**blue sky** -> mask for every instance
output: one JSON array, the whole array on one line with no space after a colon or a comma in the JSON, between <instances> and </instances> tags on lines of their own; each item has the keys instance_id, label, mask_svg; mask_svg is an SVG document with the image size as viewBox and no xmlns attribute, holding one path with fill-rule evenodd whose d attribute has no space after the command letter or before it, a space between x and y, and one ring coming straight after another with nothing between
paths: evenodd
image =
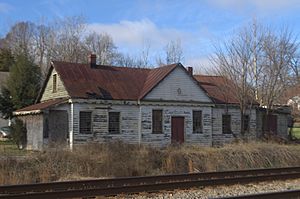
<instances>
[{"instance_id":1,"label":"blue sky","mask_svg":"<svg viewBox=\"0 0 300 199\"><path fill-rule=\"evenodd\" d=\"M61 18L65 16L82 15L86 18L88 29L99 32L106 32L112 36L120 51L134 54L140 51L144 46L149 46L153 56L162 52L163 48L170 40L181 39L184 52L184 59L183 63L187 65L207 65L208 61L207 57L213 52L212 43L220 41L234 33L239 27L247 25L254 17L260 22L275 27L287 26L294 31L297 36L300 32L300 0L186 0L87 0L0 0L0 36L4 36L11 25L18 21L28 21L39 22L43 20L51 21L56 18Z\"/></svg>"}]
</instances>

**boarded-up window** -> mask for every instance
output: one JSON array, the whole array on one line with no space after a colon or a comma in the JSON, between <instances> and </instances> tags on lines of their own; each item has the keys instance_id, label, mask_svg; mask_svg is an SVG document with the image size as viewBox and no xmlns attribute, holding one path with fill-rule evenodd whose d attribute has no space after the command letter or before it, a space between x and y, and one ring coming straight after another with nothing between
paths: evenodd
<instances>
[{"instance_id":1,"label":"boarded-up window","mask_svg":"<svg viewBox=\"0 0 300 199\"><path fill-rule=\"evenodd\" d=\"M152 113L152 133L157 134L163 133L162 132L162 110L153 110Z\"/></svg>"},{"instance_id":2,"label":"boarded-up window","mask_svg":"<svg viewBox=\"0 0 300 199\"><path fill-rule=\"evenodd\" d=\"M53 85L52 92L55 93L57 92L57 74L54 74L53 77Z\"/></svg>"},{"instance_id":3,"label":"boarded-up window","mask_svg":"<svg viewBox=\"0 0 300 199\"><path fill-rule=\"evenodd\" d=\"M202 133L202 111L193 111L193 133Z\"/></svg>"},{"instance_id":4,"label":"boarded-up window","mask_svg":"<svg viewBox=\"0 0 300 199\"><path fill-rule=\"evenodd\" d=\"M92 113L88 111L81 111L80 114L80 133L83 134L90 134L92 133L91 128L91 117Z\"/></svg>"},{"instance_id":5,"label":"boarded-up window","mask_svg":"<svg viewBox=\"0 0 300 199\"><path fill-rule=\"evenodd\" d=\"M120 132L120 113L118 112L109 112L109 133L114 134L119 134Z\"/></svg>"},{"instance_id":6,"label":"boarded-up window","mask_svg":"<svg viewBox=\"0 0 300 199\"><path fill-rule=\"evenodd\" d=\"M231 115L225 114L226 115L222 115L222 133L225 134L230 134L231 132Z\"/></svg>"},{"instance_id":7,"label":"boarded-up window","mask_svg":"<svg viewBox=\"0 0 300 199\"><path fill-rule=\"evenodd\" d=\"M49 122L48 118L45 118L45 122L44 120L45 123L43 133L43 138L49 138Z\"/></svg>"},{"instance_id":8,"label":"boarded-up window","mask_svg":"<svg viewBox=\"0 0 300 199\"><path fill-rule=\"evenodd\" d=\"M245 132L249 130L249 125L250 119L249 115L245 115L243 116L244 126L244 130Z\"/></svg>"}]
</instances>

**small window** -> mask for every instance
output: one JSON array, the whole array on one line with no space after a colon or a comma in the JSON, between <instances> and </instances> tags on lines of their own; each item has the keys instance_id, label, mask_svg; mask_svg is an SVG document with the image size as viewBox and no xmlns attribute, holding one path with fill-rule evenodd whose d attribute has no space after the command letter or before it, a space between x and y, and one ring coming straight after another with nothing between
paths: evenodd
<instances>
[{"instance_id":1,"label":"small window","mask_svg":"<svg viewBox=\"0 0 300 199\"><path fill-rule=\"evenodd\" d=\"M119 134L120 132L120 113L118 112L109 112L109 133L114 134Z\"/></svg>"},{"instance_id":2,"label":"small window","mask_svg":"<svg viewBox=\"0 0 300 199\"><path fill-rule=\"evenodd\" d=\"M53 88L52 92L55 93L57 92L57 74L54 74L53 77L53 87L52 90Z\"/></svg>"},{"instance_id":3,"label":"small window","mask_svg":"<svg viewBox=\"0 0 300 199\"><path fill-rule=\"evenodd\" d=\"M222 130L223 134L230 134L231 132L231 115L222 115Z\"/></svg>"},{"instance_id":4,"label":"small window","mask_svg":"<svg viewBox=\"0 0 300 199\"><path fill-rule=\"evenodd\" d=\"M202 111L193 111L193 133L202 133Z\"/></svg>"},{"instance_id":5,"label":"small window","mask_svg":"<svg viewBox=\"0 0 300 199\"><path fill-rule=\"evenodd\" d=\"M244 130L245 132L249 130L249 122L250 120L249 115L245 115L243 116L244 126Z\"/></svg>"},{"instance_id":6,"label":"small window","mask_svg":"<svg viewBox=\"0 0 300 199\"><path fill-rule=\"evenodd\" d=\"M49 123L48 118L45 118L45 125L43 133L43 138L46 138L44 139L49 138Z\"/></svg>"},{"instance_id":7,"label":"small window","mask_svg":"<svg viewBox=\"0 0 300 199\"><path fill-rule=\"evenodd\" d=\"M90 134L92 133L91 128L91 117L92 113L88 111L81 111L80 114L80 133L83 134Z\"/></svg>"},{"instance_id":8,"label":"small window","mask_svg":"<svg viewBox=\"0 0 300 199\"><path fill-rule=\"evenodd\" d=\"M153 110L152 113L152 133L157 134L163 133L162 132L162 110Z\"/></svg>"}]
</instances>

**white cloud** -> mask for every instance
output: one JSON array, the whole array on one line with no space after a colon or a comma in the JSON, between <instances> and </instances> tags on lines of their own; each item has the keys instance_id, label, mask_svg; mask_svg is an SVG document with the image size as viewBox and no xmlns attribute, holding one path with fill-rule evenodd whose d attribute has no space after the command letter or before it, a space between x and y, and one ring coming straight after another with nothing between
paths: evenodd
<instances>
[{"instance_id":1,"label":"white cloud","mask_svg":"<svg viewBox=\"0 0 300 199\"><path fill-rule=\"evenodd\" d=\"M1 3L0 1L0 13L6 13L10 11L10 9L11 11L13 7L10 5L6 3Z\"/></svg>"},{"instance_id":2,"label":"white cloud","mask_svg":"<svg viewBox=\"0 0 300 199\"><path fill-rule=\"evenodd\" d=\"M300 1L298 0L210 0L209 2L217 6L225 8L238 9L243 9L241 10L252 8L256 9L260 11L270 11L286 9L299 7L300 5Z\"/></svg>"},{"instance_id":3,"label":"white cloud","mask_svg":"<svg viewBox=\"0 0 300 199\"><path fill-rule=\"evenodd\" d=\"M209 62L208 58L203 58L207 53L206 51L211 39L212 35L209 31L201 29L194 32L183 31L173 28L165 28L159 27L154 23L147 19L137 21L120 21L119 23L109 24L94 23L87 25L87 31L94 31L98 33L106 33L111 36L121 52L138 56L145 47L149 47L149 57L155 65L155 59L160 56L164 57L164 53L163 50L167 43L173 40L180 39L183 50L184 57L183 64L187 66L192 66L196 68L201 68L201 72L205 72L206 68L210 68Z\"/></svg>"},{"instance_id":4,"label":"white cloud","mask_svg":"<svg viewBox=\"0 0 300 199\"><path fill-rule=\"evenodd\" d=\"M151 44L151 48L163 47L168 42L179 38L183 42L187 40L189 33L183 32L175 29L167 28L161 28L157 26L151 20L146 19L139 21L122 21L118 23L112 24L105 24L97 23L89 24L87 28L89 30L101 33L106 33L112 36L113 40L115 41L117 45L133 47L141 48L145 43L145 42Z\"/></svg>"}]
</instances>

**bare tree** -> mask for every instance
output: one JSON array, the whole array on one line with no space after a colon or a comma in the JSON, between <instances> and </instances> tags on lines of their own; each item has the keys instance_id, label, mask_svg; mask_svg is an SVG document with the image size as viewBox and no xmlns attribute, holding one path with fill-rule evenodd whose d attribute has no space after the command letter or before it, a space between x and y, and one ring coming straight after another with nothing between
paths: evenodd
<instances>
[{"instance_id":1,"label":"bare tree","mask_svg":"<svg viewBox=\"0 0 300 199\"><path fill-rule=\"evenodd\" d=\"M246 28L241 29L239 33L228 41L226 41L215 47L216 50L214 56L211 57L211 61L213 62L217 74L224 76L230 81L232 89L231 88L232 93L236 98L238 100L241 114L241 134L244 135L244 120L245 114L247 109L251 109L252 103L253 102L251 97L254 96L258 72L260 69L258 65L258 57L260 49L259 47L262 40L262 35L258 33L256 24L252 24L252 25Z\"/></svg>"},{"instance_id":2,"label":"bare tree","mask_svg":"<svg viewBox=\"0 0 300 199\"><path fill-rule=\"evenodd\" d=\"M279 34L271 28L267 28L259 25L254 21L250 26L241 30L236 36L216 47L216 53L211 59L215 65L217 73L226 77L233 82L234 86L235 95L239 102L241 114L241 121L242 135L243 133L243 117L246 110L252 103L252 99L256 99L261 105L267 108L267 115L277 101L290 81L290 77L289 68L295 59L298 45L291 31L287 29L283 29Z\"/></svg>"},{"instance_id":3,"label":"bare tree","mask_svg":"<svg viewBox=\"0 0 300 199\"><path fill-rule=\"evenodd\" d=\"M179 39L175 40L177 41L172 40L174 41L169 42L165 48L166 58L166 63L169 64L173 63L177 63L183 60L183 52L181 44L181 40Z\"/></svg>"},{"instance_id":4,"label":"bare tree","mask_svg":"<svg viewBox=\"0 0 300 199\"><path fill-rule=\"evenodd\" d=\"M49 37L50 31L51 31L49 27L43 24L36 26L33 36L33 37L35 48L36 57L35 62L41 68L42 76L45 76L46 70L50 62L50 59L48 55L47 56L49 49L48 50L49 41Z\"/></svg>"},{"instance_id":5,"label":"bare tree","mask_svg":"<svg viewBox=\"0 0 300 199\"><path fill-rule=\"evenodd\" d=\"M35 51L33 42L33 37L35 26L36 25L30 22L20 22L18 23L17 23L13 26L12 27L6 36L5 40L5 44L7 48L11 49L14 55L15 54L26 54L31 56L31 58L35 58Z\"/></svg>"},{"instance_id":6,"label":"bare tree","mask_svg":"<svg viewBox=\"0 0 300 199\"><path fill-rule=\"evenodd\" d=\"M143 47L141 51L141 52L140 56L138 60L139 63L138 63L141 68L149 67L150 66L149 55L150 47L150 43L148 42L144 42Z\"/></svg>"},{"instance_id":7,"label":"bare tree","mask_svg":"<svg viewBox=\"0 0 300 199\"><path fill-rule=\"evenodd\" d=\"M180 39L174 40L173 40L168 43L164 48L165 59L160 56L159 55L156 59L156 63L161 66L162 65L175 63L179 63L179 62L183 61L183 50L181 44L181 40Z\"/></svg>"},{"instance_id":8,"label":"bare tree","mask_svg":"<svg viewBox=\"0 0 300 199\"><path fill-rule=\"evenodd\" d=\"M81 16L75 16L71 17L67 17L63 19L56 21L51 27L52 31L51 36L51 41L49 47L50 52L50 56L52 59L71 62L86 62L86 56L83 45L82 38L85 32L85 28L86 24L84 18Z\"/></svg>"},{"instance_id":9,"label":"bare tree","mask_svg":"<svg viewBox=\"0 0 300 199\"><path fill-rule=\"evenodd\" d=\"M265 33L263 38L262 47L262 52L263 54L261 63L262 65L262 72L263 76L259 80L259 96L261 104L265 106L269 109L272 109L274 104L280 97L286 88L292 81L290 74L289 75L290 66L293 65L296 55L298 45L291 31L287 29L282 29L280 33L278 34L270 30Z\"/></svg>"},{"instance_id":10,"label":"bare tree","mask_svg":"<svg viewBox=\"0 0 300 199\"><path fill-rule=\"evenodd\" d=\"M111 65L114 61L118 55L118 53L116 51L117 48L114 43L111 37L107 34L100 34L93 32L86 37L85 38L85 47L88 52L92 52L96 54L98 58L98 63L104 65Z\"/></svg>"}]
</instances>

